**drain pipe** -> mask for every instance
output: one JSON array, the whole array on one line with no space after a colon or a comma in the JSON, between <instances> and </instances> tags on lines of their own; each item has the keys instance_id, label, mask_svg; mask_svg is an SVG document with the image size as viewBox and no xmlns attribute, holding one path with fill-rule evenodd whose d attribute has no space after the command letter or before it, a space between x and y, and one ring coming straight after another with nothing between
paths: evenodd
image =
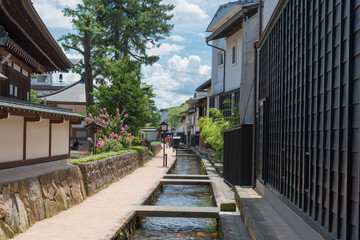
<instances>
[{"instance_id":1,"label":"drain pipe","mask_svg":"<svg viewBox=\"0 0 360 240\"><path fill-rule=\"evenodd\" d=\"M255 188L256 186L256 144L257 124L256 120L257 112L257 83L258 75L257 77L258 60L257 47L258 41L255 41L254 44L254 71L254 97L253 99L254 103L253 116L253 127L252 154L252 187Z\"/></svg>"},{"instance_id":2,"label":"drain pipe","mask_svg":"<svg viewBox=\"0 0 360 240\"><path fill-rule=\"evenodd\" d=\"M235 191L235 189L234 185L230 183L230 182L225 179L222 180L229 186L232 191Z\"/></svg>"},{"instance_id":3,"label":"drain pipe","mask_svg":"<svg viewBox=\"0 0 360 240\"><path fill-rule=\"evenodd\" d=\"M225 79L226 73L225 69L226 65L226 50L210 44L208 43L210 42L206 41L206 44L211 47L221 51L224 53L224 61L223 66L224 66L223 70L224 68L223 75L223 92L225 92Z\"/></svg>"},{"instance_id":4,"label":"drain pipe","mask_svg":"<svg viewBox=\"0 0 360 240\"><path fill-rule=\"evenodd\" d=\"M263 22L263 12L262 14L263 10L262 12L263 8L263 0L259 0L259 40L262 34Z\"/></svg>"}]
</instances>

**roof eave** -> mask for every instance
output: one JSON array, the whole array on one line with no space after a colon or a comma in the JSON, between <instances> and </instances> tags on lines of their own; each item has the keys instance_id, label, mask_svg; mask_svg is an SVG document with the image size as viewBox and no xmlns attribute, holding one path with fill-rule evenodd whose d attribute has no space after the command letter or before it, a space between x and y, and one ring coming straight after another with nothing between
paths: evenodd
<instances>
[{"instance_id":1,"label":"roof eave","mask_svg":"<svg viewBox=\"0 0 360 240\"><path fill-rule=\"evenodd\" d=\"M219 39L230 36L235 32L241 29L242 28L242 24L244 17L250 17L256 14L257 13L258 3L253 3L255 4L251 4L243 6L243 9L236 14L234 16L221 26L214 32L208 37L206 38L206 42L207 42Z\"/></svg>"}]
</instances>

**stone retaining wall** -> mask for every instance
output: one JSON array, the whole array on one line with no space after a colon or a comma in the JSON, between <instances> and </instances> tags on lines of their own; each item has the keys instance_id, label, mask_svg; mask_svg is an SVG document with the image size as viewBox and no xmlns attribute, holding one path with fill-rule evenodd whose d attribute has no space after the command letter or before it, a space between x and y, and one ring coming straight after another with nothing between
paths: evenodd
<instances>
[{"instance_id":1,"label":"stone retaining wall","mask_svg":"<svg viewBox=\"0 0 360 240\"><path fill-rule=\"evenodd\" d=\"M151 158L151 157L148 151L139 151L137 152L132 152L121 155L110 157L99 161L86 163L78 165L80 169L83 176L86 193L90 196L94 194L99 190L105 187L111 183L119 179L137 168L142 165Z\"/></svg>"},{"instance_id":2,"label":"stone retaining wall","mask_svg":"<svg viewBox=\"0 0 360 240\"><path fill-rule=\"evenodd\" d=\"M36 222L56 215L60 212L80 203L86 198L86 194L81 172L78 167L71 167L69 168L60 170L37 177L32 178L0 185L0 239L8 239L13 237L17 234L21 233L25 231Z\"/></svg>"},{"instance_id":3,"label":"stone retaining wall","mask_svg":"<svg viewBox=\"0 0 360 240\"><path fill-rule=\"evenodd\" d=\"M84 201L89 196L94 194L100 189L115 181L134 170L152 158L147 150L141 151L128 153L121 155L108 158L100 161L81 164L42 175L24 180L12 182L4 184L0 184L0 240L13 238L17 234L24 232L37 221L52 217L63 211ZM156 145L154 149L154 155L158 153L161 149L161 145Z\"/></svg>"},{"instance_id":4,"label":"stone retaining wall","mask_svg":"<svg viewBox=\"0 0 360 240\"><path fill-rule=\"evenodd\" d=\"M160 152L162 148L161 143L154 145L151 146L151 150L153 153L155 157L159 152Z\"/></svg>"}]
</instances>

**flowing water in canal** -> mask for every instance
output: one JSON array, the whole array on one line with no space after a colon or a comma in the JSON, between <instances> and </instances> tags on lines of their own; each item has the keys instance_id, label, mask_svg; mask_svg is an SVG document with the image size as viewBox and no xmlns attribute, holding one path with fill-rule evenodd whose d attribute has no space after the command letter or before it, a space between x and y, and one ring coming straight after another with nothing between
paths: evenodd
<instances>
[{"instance_id":1,"label":"flowing water in canal","mask_svg":"<svg viewBox=\"0 0 360 240\"><path fill-rule=\"evenodd\" d=\"M219 239L216 219L198 218L168 218L162 217L158 218L154 217L147 217L141 220L141 227L137 229L132 239L157 239L161 240L176 239ZM194 185L165 185L162 192L153 205L162 206L178 206L201 207L211 207L215 206L212 194L212 190L210 186ZM186 174L197 175L206 174L198 157L190 157L178 156L174 167L171 173L174 174Z\"/></svg>"}]
</instances>

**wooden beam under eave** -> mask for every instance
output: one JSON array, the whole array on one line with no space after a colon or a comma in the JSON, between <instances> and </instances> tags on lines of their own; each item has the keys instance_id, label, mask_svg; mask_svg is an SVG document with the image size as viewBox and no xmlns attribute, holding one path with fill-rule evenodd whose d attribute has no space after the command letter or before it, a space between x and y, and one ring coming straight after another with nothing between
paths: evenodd
<instances>
[{"instance_id":1,"label":"wooden beam under eave","mask_svg":"<svg viewBox=\"0 0 360 240\"><path fill-rule=\"evenodd\" d=\"M69 120L70 124L74 124L75 125L83 123L82 122L82 120L80 119L69 119L68 122Z\"/></svg>"},{"instance_id":2,"label":"wooden beam under eave","mask_svg":"<svg viewBox=\"0 0 360 240\"><path fill-rule=\"evenodd\" d=\"M10 115L10 112L6 111L0 111L0 119L9 119Z\"/></svg>"},{"instance_id":3,"label":"wooden beam under eave","mask_svg":"<svg viewBox=\"0 0 360 240\"><path fill-rule=\"evenodd\" d=\"M24 120L26 122L40 122L42 118L40 115L35 116L37 117L25 117Z\"/></svg>"},{"instance_id":4,"label":"wooden beam under eave","mask_svg":"<svg viewBox=\"0 0 360 240\"><path fill-rule=\"evenodd\" d=\"M60 124L65 123L65 119L50 119L50 123L53 124Z\"/></svg>"}]
</instances>

